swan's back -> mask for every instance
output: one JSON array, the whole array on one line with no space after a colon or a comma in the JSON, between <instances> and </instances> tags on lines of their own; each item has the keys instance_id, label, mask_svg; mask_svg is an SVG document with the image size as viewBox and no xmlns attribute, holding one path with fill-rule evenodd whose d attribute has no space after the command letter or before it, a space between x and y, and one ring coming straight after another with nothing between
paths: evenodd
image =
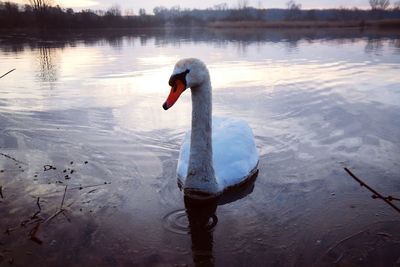
<instances>
[{"instance_id":1,"label":"swan's back","mask_svg":"<svg viewBox=\"0 0 400 267\"><path fill-rule=\"evenodd\" d=\"M213 166L220 193L228 187L239 184L247 179L256 169L258 163L259 157L254 140L254 137L251 129L245 121L227 118L213 117L212 128L213 162ZM185 136L180 152L177 170L178 178L183 185L187 175L190 147L190 131L188 131Z\"/></svg>"}]
</instances>

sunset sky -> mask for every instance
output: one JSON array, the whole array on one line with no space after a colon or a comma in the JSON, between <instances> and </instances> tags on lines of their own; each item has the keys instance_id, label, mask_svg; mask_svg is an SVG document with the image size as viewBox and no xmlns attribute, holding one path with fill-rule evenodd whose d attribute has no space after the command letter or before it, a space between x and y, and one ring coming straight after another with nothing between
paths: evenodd
<instances>
[{"instance_id":1,"label":"sunset sky","mask_svg":"<svg viewBox=\"0 0 400 267\"><path fill-rule=\"evenodd\" d=\"M114 5L118 5L123 11L126 10L134 11L134 13L138 13L139 8L145 8L148 13L152 13L153 7L160 6L170 7L178 5L182 8L197 8L204 9L222 3L227 3L229 7L237 7L239 1L235 0L231 1L217 0L204 0L200 1L196 0L163 0L165 1L157 0L136 1L128 0L52 0L57 4L63 7L71 7L77 10L90 8L95 10L100 9L105 10ZM368 0L300 0L296 3L301 3L303 9L318 8L336 8L342 6L352 8L352 7L365 8L369 8ZM248 2L250 6L268 8L285 8L287 0L282 1L278 0L249 0ZM18 3L27 3L29 0L17 0Z\"/></svg>"}]
</instances>

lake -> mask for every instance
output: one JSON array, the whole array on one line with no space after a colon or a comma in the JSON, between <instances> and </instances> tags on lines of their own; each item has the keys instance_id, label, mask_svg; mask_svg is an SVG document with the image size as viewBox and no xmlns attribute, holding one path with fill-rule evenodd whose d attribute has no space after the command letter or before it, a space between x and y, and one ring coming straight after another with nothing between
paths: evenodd
<instances>
[{"instance_id":1,"label":"lake","mask_svg":"<svg viewBox=\"0 0 400 267\"><path fill-rule=\"evenodd\" d=\"M0 37L0 75L12 69L17 69L0 80L0 231L0 266L156 266L393 266L400 263L400 214L382 200L371 198L372 193L352 179L342 168L347 167L384 196L400 197L400 31L322 30L261 30L163 29L132 32L111 30L96 32L31 34L1 32ZM183 196L177 185L176 168L180 145L191 120L191 100L189 92L185 92L171 110L165 111L161 107L169 92L168 81L176 61L186 57L198 57L208 65L213 87L213 115L239 118L247 121L253 130L260 157L258 176L242 190L217 203L210 203L196 210ZM207 227L195 227L193 222L206 220Z\"/></svg>"}]
</instances>

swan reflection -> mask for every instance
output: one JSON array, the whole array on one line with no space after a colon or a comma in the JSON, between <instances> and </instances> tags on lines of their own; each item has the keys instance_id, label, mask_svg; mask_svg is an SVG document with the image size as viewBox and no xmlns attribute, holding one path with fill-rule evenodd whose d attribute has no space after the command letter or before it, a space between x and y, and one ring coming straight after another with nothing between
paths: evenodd
<instances>
[{"instance_id":1,"label":"swan reflection","mask_svg":"<svg viewBox=\"0 0 400 267\"><path fill-rule=\"evenodd\" d=\"M248 179L248 181L239 187L233 188L216 198L208 199L196 199L185 196L184 198L184 202L189 225L189 233L191 237L192 244L191 248L193 261L195 266L214 266L215 260L213 254L213 248L214 240L213 233L218 223L217 210L217 206L227 204L243 198L252 193L254 187L254 183L257 177L258 173L257 171L253 176Z\"/></svg>"},{"instance_id":2,"label":"swan reflection","mask_svg":"<svg viewBox=\"0 0 400 267\"><path fill-rule=\"evenodd\" d=\"M188 217L190 232L192 243L192 255L195 266L214 266L213 247L213 231L218 222L218 219L216 215L217 205L217 201L215 198L210 200L201 200L185 197L184 199L186 211Z\"/></svg>"}]
</instances>

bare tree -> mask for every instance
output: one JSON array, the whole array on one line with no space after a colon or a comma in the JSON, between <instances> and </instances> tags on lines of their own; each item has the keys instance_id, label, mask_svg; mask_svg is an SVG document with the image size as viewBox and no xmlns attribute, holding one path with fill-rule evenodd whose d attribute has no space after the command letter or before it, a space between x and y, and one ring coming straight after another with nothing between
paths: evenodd
<instances>
[{"instance_id":1,"label":"bare tree","mask_svg":"<svg viewBox=\"0 0 400 267\"><path fill-rule=\"evenodd\" d=\"M369 0L369 4L370 4L372 10L373 10L377 9L379 0Z\"/></svg>"},{"instance_id":2,"label":"bare tree","mask_svg":"<svg viewBox=\"0 0 400 267\"><path fill-rule=\"evenodd\" d=\"M213 6L213 9L216 10L227 10L228 8L228 4L224 2L224 3L217 4Z\"/></svg>"},{"instance_id":3,"label":"bare tree","mask_svg":"<svg viewBox=\"0 0 400 267\"><path fill-rule=\"evenodd\" d=\"M109 16L120 17L121 15L121 7L120 9L119 5L115 5L111 6L106 12L106 15Z\"/></svg>"},{"instance_id":4,"label":"bare tree","mask_svg":"<svg viewBox=\"0 0 400 267\"><path fill-rule=\"evenodd\" d=\"M247 9L249 6L248 0L238 0L238 9L240 10Z\"/></svg>"},{"instance_id":5,"label":"bare tree","mask_svg":"<svg viewBox=\"0 0 400 267\"><path fill-rule=\"evenodd\" d=\"M292 10L300 10L302 6L300 3L297 3L293 0L291 0L286 3L287 9Z\"/></svg>"},{"instance_id":6,"label":"bare tree","mask_svg":"<svg viewBox=\"0 0 400 267\"><path fill-rule=\"evenodd\" d=\"M139 15L142 16L146 16L146 10L144 8L140 8L139 11Z\"/></svg>"},{"instance_id":7,"label":"bare tree","mask_svg":"<svg viewBox=\"0 0 400 267\"><path fill-rule=\"evenodd\" d=\"M38 11L43 11L47 9L48 7L52 6L53 2L53 0L29 0L29 4L32 6L33 10Z\"/></svg>"},{"instance_id":8,"label":"bare tree","mask_svg":"<svg viewBox=\"0 0 400 267\"><path fill-rule=\"evenodd\" d=\"M396 1L393 5L393 9L396 10L400 10L400 0L398 1Z\"/></svg>"},{"instance_id":9,"label":"bare tree","mask_svg":"<svg viewBox=\"0 0 400 267\"><path fill-rule=\"evenodd\" d=\"M155 6L157 7L153 8L153 13L157 16L165 15L168 11L168 9L166 7L162 6Z\"/></svg>"},{"instance_id":10,"label":"bare tree","mask_svg":"<svg viewBox=\"0 0 400 267\"><path fill-rule=\"evenodd\" d=\"M381 9L385 10L386 9L388 8L390 4L390 0L380 0L379 3L380 1L380 5Z\"/></svg>"},{"instance_id":11,"label":"bare tree","mask_svg":"<svg viewBox=\"0 0 400 267\"><path fill-rule=\"evenodd\" d=\"M300 16L301 5L302 6L300 3L297 3L293 0L291 0L286 3L287 8L287 12L286 19L289 20L294 20L299 18Z\"/></svg>"},{"instance_id":12,"label":"bare tree","mask_svg":"<svg viewBox=\"0 0 400 267\"><path fill-rule=\"evenodd\" d=\"M133 9L126 9L124 13L125 16L129 17L134 16L135 13Z\"/></svg>"},{"instance_id":13,"label":"bare tree","mask_svg":"<svg viewBox=\"0 0 400 267\"><path fill-rule=\"evenodd\" d=\"M385 10L389 7L390 3L390 0L369 0L369 4L370 4L372 10Z\"/></svg>"}]
</instances>

